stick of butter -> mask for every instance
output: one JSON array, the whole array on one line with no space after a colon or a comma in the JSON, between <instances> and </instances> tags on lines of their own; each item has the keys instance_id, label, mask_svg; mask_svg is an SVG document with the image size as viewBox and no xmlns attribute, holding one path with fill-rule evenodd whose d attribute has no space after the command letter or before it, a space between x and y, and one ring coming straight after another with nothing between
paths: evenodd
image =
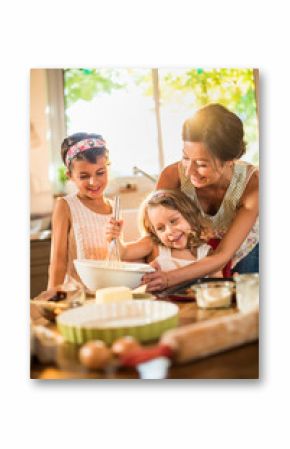
<instances>
[{"instance_id":1,"label":"stick of butter","mask_svg":"<svg viewBox=\"0 0 290 449\"><path fill-rule=\"evenodd\" d=\"M119 302L129 300L133 300L133 294L131 289L127 287L121 287L123 286L119 287L110 287L99 289L96 292L96 303L106 303Z\"/></svg>"}]
</instances>

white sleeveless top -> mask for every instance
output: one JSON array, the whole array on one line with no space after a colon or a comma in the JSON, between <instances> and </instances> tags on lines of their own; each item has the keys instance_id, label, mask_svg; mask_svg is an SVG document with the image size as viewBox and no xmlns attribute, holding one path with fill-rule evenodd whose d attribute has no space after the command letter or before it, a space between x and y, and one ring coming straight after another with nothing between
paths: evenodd
<instances>
[{"instance_id":1,"label":"white sleeveless top","mask_svg":"<svg viewBox=\"0 0 290 449\"><path fill-rule=\"evenodd\" d=\"M159 245L158 247L159 251L159 255L154 259L160 266L162 271L166 271L165 272L180 268L195 262L194 260L182 259L172 257L171 248L166 247ZM197 261L207 256L208 252L212 249L209 245L205 244L201 244L197 249L197 256L196 261Z\"/></svg>"},{"instance_id":2,"label":"white sleeveless top","mask_svg":"<svg viewBox=\"0 0 290 449\"><path fill-rule=\"evenodd\" d=\"M73 264L73 259L105 259L107 255L108 245L105 234L106 225L112 216L112 213L108 214L100 214L91 210L80 201L76 193L74 193L63 197L69 206L71 217L71 226L68 238L68 253L67 274L80 281Z\"/></svg>"},{"instance_id":3,"label":"white sleeveless top","mask_svg":"<svg viewBox=\"0 0 290 449\"><path fill-rule=\"evenodd\" d=\"M181 185L181 190L193 201L200 211L202 215L208 222L216 238L222 239L232 222L236 214L239 204L239 202L252 175L259 169L244 161L239 161L234 162L234 166L232 178L219 209L215 215L210 215L205 213L200 205L194 185L191 182L190 177L186 177L183 165L180 162L178 166ZM249 254L259 241L259 216L256 221L245 240L235 254L232 260L232 267L233 267L248 254Z\"/></svg>"}]
</instances>

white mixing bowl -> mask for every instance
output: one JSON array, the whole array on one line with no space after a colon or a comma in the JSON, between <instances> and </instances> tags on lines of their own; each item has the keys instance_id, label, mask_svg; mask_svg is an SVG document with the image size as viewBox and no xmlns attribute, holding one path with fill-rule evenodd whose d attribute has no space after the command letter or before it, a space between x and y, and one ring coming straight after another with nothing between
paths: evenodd
<instances>
[{"instance_id":1,"label":"white mixing bowl","mask_svg":"<svg viewBox=\"0 0 290 449\"><path fill-rule=\"evenodd\" d=\"M74 260L74 264L77 272L80 278L87 288L93 292L100 288L119 286L125 286L133 289L137 287L141 284L141 279L144 274L149 272L153 272L154 270L150 265L141 263L119 262L110 262L103 260L81 259L79 260Z\"/></svg>"}]
</instances>

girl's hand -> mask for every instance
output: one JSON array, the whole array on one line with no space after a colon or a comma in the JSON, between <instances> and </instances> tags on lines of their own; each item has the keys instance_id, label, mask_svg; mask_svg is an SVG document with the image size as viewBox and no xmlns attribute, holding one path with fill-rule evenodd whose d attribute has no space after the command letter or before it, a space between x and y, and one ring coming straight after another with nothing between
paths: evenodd
<instances>
[{"instance_id":1,"label":"girl's hand","mask_svg":"<svg viewBox=\"0 0 290 449\"><path fill-rule=\"evenodd\" d=\"M149 264L156 270L154 273L150 273L146 274L142 277L142 284L147 284L147 286L146 290L149 291L159 291L167 288L168 286L168 273L166 272L161 271L161 269L158 263L154 261L153 262Z\"/></svg>"},{"instance_id":2,"label":"girl's hand","mask_svg":"<svg viewBox=\"0 0 290 449\"><path fill-rule=\"evenodd\" d=\"M123 224L123 220L116 220L113 218L111 218L106 227L106 238L108 242L110 242L114 239L118 239L120 236Z\"/></svg>"}]
</instances>

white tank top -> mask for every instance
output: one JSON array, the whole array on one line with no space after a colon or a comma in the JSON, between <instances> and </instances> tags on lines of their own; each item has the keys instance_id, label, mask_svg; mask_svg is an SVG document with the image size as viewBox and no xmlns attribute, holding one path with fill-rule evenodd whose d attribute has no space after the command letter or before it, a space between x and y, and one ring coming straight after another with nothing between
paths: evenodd
<instances>
[{"instance_id":1,"label":"white tank top","mask_svg":"<svg viewBox=\"0 0 290 449\"><path fill-rule=\"evenodd\" d=\"M180 268L195 262L194 260L182 259L172 257L171 248L165 247L160 244L158 247L159 251L159 255L154 259L158 263L161 268L161 270L167 272L175 269ZM196 261L197 261L207 256L208 252L212 249L209 245L205 244L201 244L197 249L197 256Z\"/></svg>"},{"instance_id":2,"label":"white tank top","mask_svg":"<svg viewBox=\"0 0 290 449\"><path fill-rule=\"evenodd\" d=\"M68 255L67 274L75 278L80 281L73 264L73 259L105 259L107 255L108 245L105 234L106 225L112 216L112 213L108 214L102 214L94 212L84 205L78 198L76 193L74 193L64 197L69 207L71 216L71 227L68 238Z\"/></svg>"},{"instance_id":3,"label":"white tank top","mask_svg":"<svg viewBox=\"0 0 290 449\"><path fill-rule=\"evenodd\" d=\"M216 238L222 239L230 226L236 214L238 208L239 202L252 175L258 171L258 167L252 165L244 161L239 160L234 163L233 175L230 183L219 209L215 215L206 214L199 202L195 188L191 182L189 177L186 177L183 165L180 162L178 166L181 185L181 189L195 204L200 211L202 215L208 222L214 233ZM232 267L233 267L248 254L250 253L259 241L259 216L256 221L245 240L237 251L232 260Z\"/></svg>"}]
</instances>

